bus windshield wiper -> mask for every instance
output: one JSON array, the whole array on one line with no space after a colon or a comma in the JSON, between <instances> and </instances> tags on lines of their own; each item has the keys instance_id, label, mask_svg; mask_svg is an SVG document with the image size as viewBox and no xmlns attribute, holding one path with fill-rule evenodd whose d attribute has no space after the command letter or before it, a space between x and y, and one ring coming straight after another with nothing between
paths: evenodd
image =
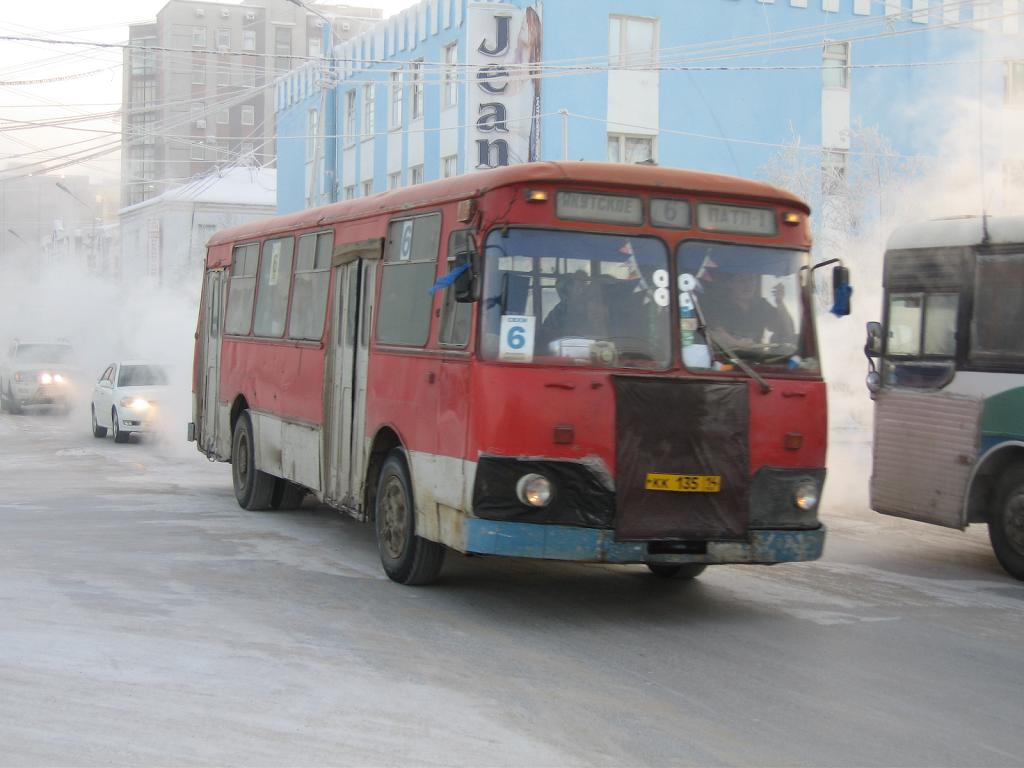
<instances>
[{"instance_id":1,"label":"bus windshield wiper","mask_svg":"<svg viewBox=\"0 0 1024 768\"><path fill-rule=\"evenodd\" d=\"M727 361L737 366L745 373L757 382L761 390L762 394L766 394L772 390L772 386L744 360L723 342L713 337L707 326L702 309L696 296L692 291L687 291L693 303L698 322L698 328L704 335L712 349L712 359L714 359L714 348L717 347L723 354Z\"/></svg>"}]
</instances>

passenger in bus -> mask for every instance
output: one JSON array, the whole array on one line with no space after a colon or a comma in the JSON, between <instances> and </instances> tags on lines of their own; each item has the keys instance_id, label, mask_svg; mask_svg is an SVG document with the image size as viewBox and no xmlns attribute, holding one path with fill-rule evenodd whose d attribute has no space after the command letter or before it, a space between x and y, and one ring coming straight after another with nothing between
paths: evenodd
<instances>
[{"instance_id":1,"label":"passenger in bus","mask_svg":"<svg viewBox=\"0 0 1024 768\"><path fill-rule=\"evenodd\" d=\"M539 349L546 354L552 341L567 338L601 339L607 335L608 308L602 282L593 282L582 269L572 273L560 276L555 283L560 302L548 313L541 326L539 336Z\"/></svg>"},{"instance_id":2,"label":"passenger in bus","mask_svg":"<svg viewBox=\"0 0 1024 768\"><path fill-rule=\"evenodd\" d=\"M753 273L717 274L702 309L705 313L708 327L715 339L734 349L741 350L769 344L796 344L796 335L793 321L784 303L785 287L781 281L772 288L773 305L760 295L760 275Z\"/></svg>"}]
</instances>

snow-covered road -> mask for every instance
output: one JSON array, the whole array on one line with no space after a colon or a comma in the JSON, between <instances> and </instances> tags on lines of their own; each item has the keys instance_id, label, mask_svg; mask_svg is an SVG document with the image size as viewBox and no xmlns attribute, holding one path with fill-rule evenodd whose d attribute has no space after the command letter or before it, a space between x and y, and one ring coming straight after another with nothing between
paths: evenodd
<instances>
[{"instance_id":1,"label":"snow-covered road","mask_svg":"<svg viewBox=\"0 0 1024 768\"><path fill-rule=\"evenodd\" d=\"M0 765L281 765L1012 765L1024 761L1024 587L1000 571L981 528L962 533L879 517L855 503L826 512L830 535L822 562L795 565L711 568L695 583L664 582L642 569L449 557L440 583L430 588L399 587L382 576L371 529L316 505L294 512L244 512L233 501L228 466L209 463L184 443L95 441L80 414L70 420L44 415L0 416ZM863 487L859 464L836 452L831 481L838 487Z\"/></svg>"}]
</instances>

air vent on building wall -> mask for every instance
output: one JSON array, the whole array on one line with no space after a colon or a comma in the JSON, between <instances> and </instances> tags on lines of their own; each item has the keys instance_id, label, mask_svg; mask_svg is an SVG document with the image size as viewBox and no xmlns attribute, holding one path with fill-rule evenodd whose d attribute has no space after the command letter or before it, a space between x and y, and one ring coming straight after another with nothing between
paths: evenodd
<instances>
[{"instance_id":1,"label":"air vent on building wall","mask_svg":"<svg viewBox=\"0 0 1024 768\"><path fill-rule=\"evenodd\" d=\"M323 28L325 22L321 20L317 20L314 25L318 28Z\"/></svg>"},{"instance_id":2,"label":"air vent on building wall","mask_svg":"<svg viewBox=\"0 0 1024 768\"><path fill-rule=\"evenodd\" d=\"M197 119L195 123L196 127L197 128L201 129L205 129L206 127L206 120L204 119Z\"/></svg>"},{"instance_id":3,"label":"air vent on building wall","mask_svg":"<svg viewBox=\"0 0 1024 768\"><path fill-rule=\"evenodd\" d=\"M249 12L248 11L245 15L245 20L247 21L251 21L255 20L255 13Z\"/></svg>"},{"instance_id":4,"label":"air vent on building wall","mask_svg":"<svg viewBox=\"0 0 1024 768\"><path fill-rule=\"evenodd\" d=\"M341 25L341 29L344 31L349 31L351 28L351 24L348 22L343 22Z\"/></svg>"},{"instance_id":5,"label":"air vent on building wall","mask_svg":"<svg viewBox=\"0 0 1024 768\"><path fill-rule=\"evenodd\" d=\"M201 17L205 16L205 9L201 8L196 8L195 11L195 16L197 17Z\"/></svg>"},{"instance_id":6,"label":"air vent on building wall","mask_svg":"<svg viewBox=\"0 0 1024 768\"><path fill-rule=\"evenodd\" d=\"M220 13L221 17L224 18L229 18L230 16L230 11L227 9L222 9Z\"/></svg>"}]
</instances>

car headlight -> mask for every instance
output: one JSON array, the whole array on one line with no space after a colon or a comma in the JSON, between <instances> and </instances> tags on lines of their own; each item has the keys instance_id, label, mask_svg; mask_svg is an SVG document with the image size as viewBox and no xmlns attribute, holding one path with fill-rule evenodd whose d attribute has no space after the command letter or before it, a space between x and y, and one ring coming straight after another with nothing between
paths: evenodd
<instances>
[{"instance_id":1,"label":"car headlight","mask_svg":"<svg viewBox=\"0 0 1024 768\"><path fill-rule=\"evenodd\" d=\"M818 504L819 500L819 491L815 482L808 480L804 480L797 483L794 488L793 497L793 501L796 506L802 510L807 511L813 510Z\"/></svg>"},{"instance_id":2,"label":"car headlight","mask_svg":"<svg viewBox=\"0 0 1024 768\"><path fill-rule=\"evenodd\" d=\"M40 383L44 385L52 384L53 380L53 376L50 374L45 372L40 374L39 379Z\"/></svg>"},{"instance_id":3,"label":"car headlight","mask_svg":"<svg viewBox=\"0 0 1024 768\"><path fill-rule=\"evenodd\" d=\"M58 373L59 374L53 374L53 381L58 384L63 384L66 380L63 375Z\"/></svg>"},{"instance_id":4,"label":"car headlight","mask_svg":"<svg viewBox=\"0 0 1024 768\"><path fill-rule=\"evenodd\" d=\"M544 507L549 504L553 496L553 490L551 482L545 476L537 474L526 474L521 477L517 483L516 488L517 497L521 503L533 507Z\"/></svg>"},{"instance_id":5,"label":"car headlight","mask_svg":"<svg viewBox=\"0 0 1024 768\"><path fill-rule=\"evenodd\" d=\"M121 405L136 411L144 411L150 409L150 403L146 400L142 398L136 398L126 397L121 399Z\"/></svg>"}]
</instances>

